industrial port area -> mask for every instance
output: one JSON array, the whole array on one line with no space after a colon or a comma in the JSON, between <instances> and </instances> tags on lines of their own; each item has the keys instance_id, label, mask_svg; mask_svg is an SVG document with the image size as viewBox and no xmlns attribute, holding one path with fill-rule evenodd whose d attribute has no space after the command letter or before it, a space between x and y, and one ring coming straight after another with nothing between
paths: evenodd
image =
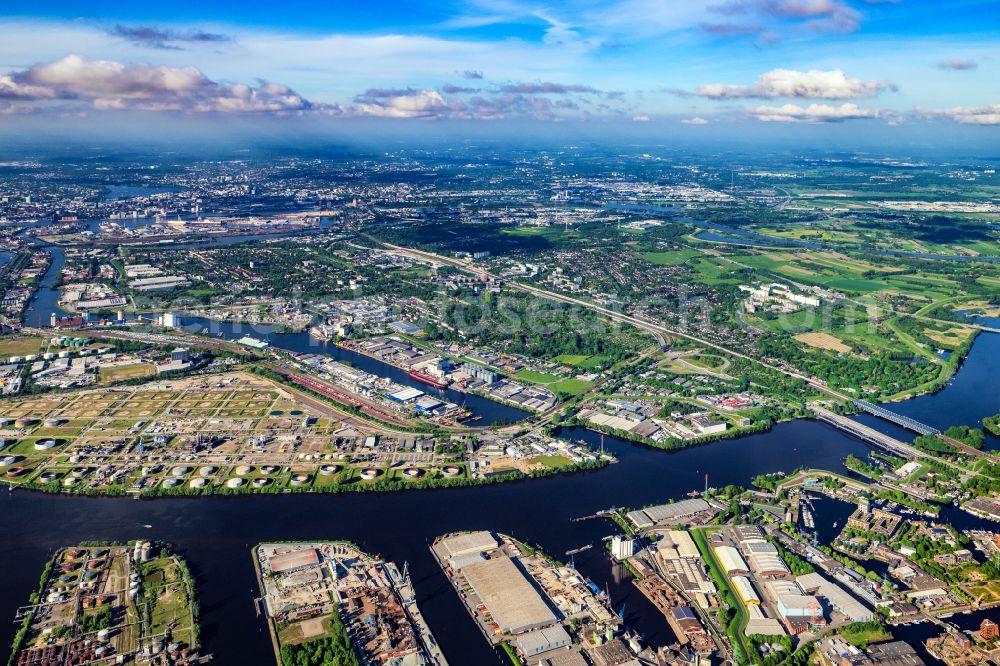
<instances>
[{"instance_id":1,"label":"industrial port area","mask_svg":"<svg viewBox=\"0 0 1000 666\"><path fill-rule=\"evenodd\" d=\"M0 424L0 470L7 484L67 492L153 494L202 494L210 492L273 492L281 490L335 491L353 486L379 486L389 481L416 486L435 481L485 480L504 473L529 474L553 469L606 462L606 457L578 444L534 432L515 435L497 433L440 435L373 428L364 421L307 403L287 387L246 371L192 376L119 388L21 398L5 403Z\"/></svg>"},{"instance_id":2,"label":"industrial port area","mask_svg":"<svg viewBox=\"0 0 1000 666\"><path fill-rule=\"evenodd\" d=\"M962 161L747 155L736 161L652 146L609 151L484 148L468 142L439 152L395 146L385 152L188 159L180 153L0 161L0 529L0 566L11 571L1 602L14 620L12 666L223 663L307 666L975 666L1000 662L1000 410L997 400L1000 312L994 168ZM24 585L51 558L37 589ZM373 88L371 104L391 92Z\"/></svg>"},{"instance_id":3,"label":"industrial port area","mask_svg":"<svg viewBox=\"0 0 1000 666\"><path fill-rule=\"evenodd\" d=\"M262 544L254 548L254 560L262 595L257 608L267 616L278 664L295 664L300 651L313 649L309 644L320 640L335 660L328 663L350 665L385 664L391 666L448 666L447 662L418 608L407 567L401 571L397 565L372 556L345 542Z\"/></svg>"},{"instance_id":4,"label":"industrial port area","mask_svg":"<svg viewBox=\"0 0 1000 666\"><path fill-rule=\"evenodd\" d=\"M201 663L211 658L199 654L198 608L193 579L185 562L165 545L138 541L125 545L88 543L59 550L44 569L38 589L28 604L19 608L14 621L19 624L9 663L18 666L51 666L130 663L148 666L182 666Z\"/></svg>"},{"instance_id":5,"label":"industrial port area","mask_svg":"<svg viewBox=\"0 0 1000 666\"><path fill-rule=\"evenodd\" d=\"M432 552L487 641L503 650L520 663L573 666L622 664L637 659L644 651L636 635L623 626L623 620L611 606L606 594L572 567L559 563L543 552L506 535L479 531L446 535L434 541Z\"/></svg>"}]
</instances>

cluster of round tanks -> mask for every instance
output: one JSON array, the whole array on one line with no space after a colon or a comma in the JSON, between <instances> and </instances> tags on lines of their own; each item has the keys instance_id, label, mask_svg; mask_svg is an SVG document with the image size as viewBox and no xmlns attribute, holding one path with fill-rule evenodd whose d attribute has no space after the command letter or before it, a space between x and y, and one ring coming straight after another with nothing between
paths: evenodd
<instances>
[{"instance_id":1,"label":"cluster of round tanks","mask_svg":"<svg viewBox=\"0 0 1000 666\"><path fill-rule=\"evenodd\" d=\"M140 542L135 542L133 549L133 560L137 562L145 562L151 560L152 544L149 542Z\"/></svg>"}]
</instances>

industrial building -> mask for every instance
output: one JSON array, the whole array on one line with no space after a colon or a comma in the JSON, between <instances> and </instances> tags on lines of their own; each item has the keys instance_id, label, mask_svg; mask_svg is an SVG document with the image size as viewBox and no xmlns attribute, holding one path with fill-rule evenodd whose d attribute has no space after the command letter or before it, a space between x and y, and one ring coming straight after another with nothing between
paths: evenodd
<instances>
[{"instance_id":1,"label":"industrial building","mask_svg":"<svg viewBox=\"0 0 1000 666\"><path fill-rule=\"evenodd\" d=\"M691 559L700 558L700 554L689 533L681 530L671 530L661 536L656 545L658 553L663 560L686 559Z\"/></svg>"},{"instance_id":2,"label":"industrial building","mask_svg":"<svg viewBox=\"0 0 1000 666\"><path fill-rule=\"evenodd\" d=\"M288 573L308 568L319 565L321 561L318 551L314 548L297 548L290 551L273 555L269 560L270 569L272 573Z\"/></svg>"},{"instance_id":3,"label":"industrial building","mask_svg":"<svg viewBox=\"0 0 1000 666\"><path fill-rule=\"evenodd\" d=\"M436 545L444 557L448 558L470 554L478 554L498 548L499 544L495 537L487 530L454 535L441 540Z\"/></svg>"},{"instance_id":4,"label":"industrial building","mask_svg":"<svg viewBox=\"0 0 1000 666\"><path fill-rule=\"evenodd\" d=\"M761 601L749 579L743 576L732 576L731 580L733 587L741 601L745 606L756 605L760 605Z\"/></svg>"},{"instance_id":5,"label":"industrial building","mask_svg":"<svg viewBox=\"0 0 1000 666\"><path fill-rule=\"evenodd\" d=\"M698 498L694 498L633 511L627 514L628 519L640 529L660 524L675 524L696 514L704 512L715 512L705 500Z\"/></svg>"},{"instance_id":6,"label":"industrial building","mask_svg":"<svg viewBox=\"0 0 1000 666\"><path fill-rule=\"evenodd\" d=\"M464 373L475 379L479 380L487 384L492 384L496 382L499 377L498 373L477 364L467 362L460 365L460 370Z\"/></svg>"},{"instance_id":7,"label":"industrial building","mask_svg":"<svg viewBox=\"0 0 1000 666\"><path fill-rule=\"evenodd\" d=\"M563 627L557 625L528 632L518 637L515 641L516 646L526 659L530 659L535 656L553 650L566 647L572 644L572 640Z\"/></svg>"},{"instance_id":8,"label":"industrial building","mask_svg":"<svg viewBox=\"0 0 1000 666\"><path fill-rule=\"evenodd\" d=\"M737 550L731 546L714 546L713 550L723 569L728 576L741 575L749 575L750 571L749 567Z\"/></svg>"},{"instance_id":9,"label":"industrial building","mask_svg":"<svg viewBox=\"0 0 1000 666\"><path fill-rule=\"evenodd\" d=\"M475 594L485 606L502 632L518 634L555 624L558 619L538 591L518 565L510 557L503 556L466 565L461 572Z\"/></svg>"},{"instance_id":10,"label":"industrial building","mask_svg":"<svg viewBox=\"0 0 1000 666\"><path fill-rule=\"evenodd\" d=\"M874 613L840 586L835 583L824 578L817 573L811 573L796 577L797 585L805 592L822 596L832 607L846 616L853 622L864 622L871 621L874 617Z\"/></svg>"},{"instance_id":11,"label":"industrial building","mask_svg":"<svg viewBox=\"0 0 1000 666\"><path fill-rule=\"evenodd\" d=\"M631 557L635 552L635 543L633 539L619 535L615 535L612 539L611 544L611 551L612 555L616 560L621 561Z\"/></svg>"},{"instance_id":12,"label":"industrial building","mask_svg":"<svg viewBox=\"0 0 1000 666\"><path fill-rule=\"evenodd\" d=\"M817 598L811 595L797 594L782 594L777 597L776 609L783 618L805 618L812 622L823 620L823 615L822 608Z\"/></svg>"},{"instance_id":13,"label":"industrial building","mask_svg":"<svg viewBox=\"0 0 1000 666\"><path fill-rule=\"evenodd\" d=\"M787 634L780 622L773 618L767 618L762 607L758 605L747 606L748 620L745 630L745 635L783 636Z\"/></svg>"},{"instance_id":14,"label":"industrial building","mask_svg":"<svg viewBox=\"0 0 1000 666\"><path fill-rule=\"evenodd\" d=\"M783 576L789 573L789 569L785 564L776 547L772 544L762 539L757 539L744 542L742 549L748 560L751 568L758 576L766 578Z\"/></svg>"}]
</instances>

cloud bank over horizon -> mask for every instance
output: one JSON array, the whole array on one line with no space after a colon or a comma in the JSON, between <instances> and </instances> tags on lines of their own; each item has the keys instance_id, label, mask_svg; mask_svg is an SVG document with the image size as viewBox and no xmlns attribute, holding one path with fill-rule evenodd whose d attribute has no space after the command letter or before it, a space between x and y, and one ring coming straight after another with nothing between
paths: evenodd
<instances>
[{"instance_id":1,"label":"cloud bank over horizon","mask_svg":"<svg viewBox=\"0 0 1000 666\"><path fill-rule=\"evenodd\" d=\"M173 6L158 9L160 20L137 20L127 4L97 17L78 18L79 4L56 0L42 9L16 0L0 14L0 27L9 38L0 44L0 114L9 117L79 116L118 112L329 118L361 117L437 121L531 120L544 122L663 123L691 126L733 123L806 124L941 122L981 126L1000 125L1000 90L988 83L996 78L1000 41L968 11L983 0L909 0L905 3L864 0L710 0L702 4L653 0L569 0L554 8L523 0L460 0L435 6L416 0L390 24L376 5L347 12L335 2L325 11L314 8L310 22L288 23L264 3L250 0L241 14L217 12L211 20L197 19L199 3L176 0ZM288 0L292 9L304 0Z\"/></svg>"}]
</instances>

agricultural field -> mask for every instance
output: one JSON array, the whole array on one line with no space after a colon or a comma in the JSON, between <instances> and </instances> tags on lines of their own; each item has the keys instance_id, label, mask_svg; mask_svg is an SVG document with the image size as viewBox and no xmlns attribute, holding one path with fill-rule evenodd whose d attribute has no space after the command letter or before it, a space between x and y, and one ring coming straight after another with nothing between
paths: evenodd
<instances>
[{"instance_id":1,"label":"agricultural field","mask_svg":"<svg viewBox=\"0 0 1000 666\"><path fill-rule=\"evenodd\" d=\"M795 339L812 347L842 353L850 352L851 348L843 343L840 339L826 333L818 332L811 332L799 334L794 336Z\"/></svg>"}]
</instances>

